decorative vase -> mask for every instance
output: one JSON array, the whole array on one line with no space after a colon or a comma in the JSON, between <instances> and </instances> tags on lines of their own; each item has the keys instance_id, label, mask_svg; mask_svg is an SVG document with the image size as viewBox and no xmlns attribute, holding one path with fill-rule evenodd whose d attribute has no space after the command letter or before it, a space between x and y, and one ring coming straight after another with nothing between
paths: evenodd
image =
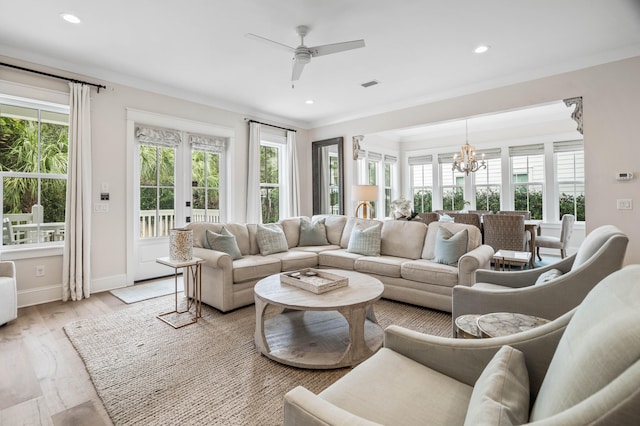
<instances>
[{"instance_id":1,"label":"decorative vase","mask_svg":"<svg viewBox=\"0 0 640 426\"><path fill-rule=\"evenodd\" d=\"M190 229L175 228L170 230L170 259L176 261L188 261L192 259L193 245L193 231Z\"/></svg>"}]
</instances>

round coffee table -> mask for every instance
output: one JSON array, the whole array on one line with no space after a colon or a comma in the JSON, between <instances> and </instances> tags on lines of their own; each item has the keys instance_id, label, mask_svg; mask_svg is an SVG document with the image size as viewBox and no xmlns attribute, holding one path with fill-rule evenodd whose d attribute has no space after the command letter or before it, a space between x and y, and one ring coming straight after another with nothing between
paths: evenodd
<instances>
[{"instance_id":1,"label":"round coffee table","mask_svg":"<svg viewBox=\"0 0 640 426\"><path fill-rule=\"evenodd\" d=\"M255 343L259 352L278 362L295 367L314 369L325 369L354 366L369 357L383 345L383 330L377 323L373 310L373 305L382 295L384 288L380 281L367 275L351 271L335 270L326 270L327 272L346 277L350 280L347 286L318 294L280 282L280 274L273 275L259 281L254 288L256 313ZM267 315L267 309L269 305L282 308L277 315Z\"/></svg>"}]
</instances>

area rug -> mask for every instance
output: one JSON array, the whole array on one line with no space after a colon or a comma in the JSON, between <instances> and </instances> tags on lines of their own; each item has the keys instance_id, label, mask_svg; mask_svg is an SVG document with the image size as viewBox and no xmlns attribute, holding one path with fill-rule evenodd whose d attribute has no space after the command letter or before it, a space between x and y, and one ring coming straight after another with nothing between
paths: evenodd
<instances>
[{"instance_id":1,"label":"area rug","mask_svg":"<svg viewBox=\"0 0 640 426\"><path fill-rule=\"evenodd\" d=\"M283 395L300 384L317 394L348 372L348 368L332 370L305 370L282 365L257 353L254 345L255 309L253 305L225 314L203 305L203 317L195 324L176 330L154 317L170 306L173 298L168 296L138 303L115 313L66 324L64 330L83 360L96 389L115 425L189 425L212 424L237 425L280 425L283 420ZM383 328L392 323L430 334L451 337L451 318L450 314L381 299L374 307L378 321Z\"/></svg>"},{"instance_id":2,"label":"area rug","mask_svg":"<svg viewBox=\"0 0 640 426\"><path fill-rule=\"evenodd\" d=\"M175 288L174 277L172 276L168 278L156 280L127 287L111 290L110 293L125 303L130 304L145 300L167 295L174 294ZM178 279L178 292L183 292L183 281L181 275Z\"/></svg>"}]
</instances>

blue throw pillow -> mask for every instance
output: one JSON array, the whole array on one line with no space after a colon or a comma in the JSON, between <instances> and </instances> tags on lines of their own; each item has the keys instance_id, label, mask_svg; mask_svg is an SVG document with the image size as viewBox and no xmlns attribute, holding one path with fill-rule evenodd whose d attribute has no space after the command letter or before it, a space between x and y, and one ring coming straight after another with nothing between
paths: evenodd
<instances>
[{"instance_id":1,"label":"blue throw pillow","mask_svg":"<svg viewBox=\"0 0 640 426\"><path fill-rule=\"evenodd\" d=\"M288 251L288 244L283 230L277 224L258 224L257 226L256 239L260 252L263 256L276 253Z\"/></svg>"},{"instance_id":2,"label":"blue throw pillow","mask_svg":"<svg viewBox=\"0 0 640 426\"><path fill-rule=\"evenodd\" d=\"M236 237L223 226L219 234L209 230L206 231L206 242L210 249L224 252L230 255L233 260L241 258L242 256L241 252L237 244Z\"/></svg>"},{"instance_id":3,"label":"blue throw pillow","mask_svg":"<svg viewBox=\"0 0 640 426\"><path fill-rule=\"evenodd\" d=\"M381 226L378 224L365 228L360 224L356 224L353 229L350 237L347 252L365 255L368 256L380 256L381 234Z\"/></svg>"},{"instance_id":4,"label":"blue throw pillow","mask_svg":"<svg viewBox=\"0 0 640 426\"><path fill-rule=\"evenodd\" d=\"M438 263L444 264L452 266L457 266L460 257L467 252L468 244L468 230L465 229L454 234L444 227L439 227L437 237L436 235L435 254L434 261Z\"/></svg>"}]
</instances>

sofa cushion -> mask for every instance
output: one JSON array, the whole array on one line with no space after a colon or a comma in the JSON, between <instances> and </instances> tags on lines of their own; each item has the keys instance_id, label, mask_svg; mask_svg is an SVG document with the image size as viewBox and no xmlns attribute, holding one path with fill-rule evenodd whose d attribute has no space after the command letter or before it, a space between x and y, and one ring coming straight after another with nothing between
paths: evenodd
<instances>
[{"instance_id":1,"label":"sofa cushion","mask_svg":"<svg viewBox=\"0 0 640 426\"><path fill-rule=\"evenodd\" d=\"M324 218L325 222L327 237L328 240L331 245L340 245L340 243L344 228L347 221L347 217L343 215L334 215L325 214L321 215L314 215L311 220L316 220Z\"/></svg>"},{"instance_id":2,"label":"sofa cushion","mask_svg":"<svg viewBox=\"0 0 640 426\"><path fill-rule=\"evenodd\" d=\"M345 249L340 249L338 250L332 250L324 251L318 254L318 262L319 266L330 268L334 268L348 270L354 270L355 261L363 256L359 254L349 252Z\"/></svg>"},{"instance_id":3,"label":"sofa cushion","mask_svg":"<svg viewBox=\"0 0 640 426\"><path fill-rule=\"evenodd\" d=\"M281 262L278 258L270 256L252 255L246 255L239 259L233 261L233 283L239 283L247 281L260 279L270 275L276 274L281 272Z\"/></svg>"},{"instance_id":4,"label":"sofa cushion","mask_svg":"<svg viewBox=\"0 0 640 426\"><path fill-rule=\"evenodd\" d=\"M307 252L320 253L324 251L332 250L336 250L340 249L340 245L324 245L320 246L313 246L295 247L290 249L290 250L295 251L303 251Z\"/></svg>"},{"instance_id":5,"label":"sofa cushion","mask_svg":"<svg viewBox=\"0 0 640 426\"><path fill-rule=\"evenodd\" d=\"M420 259L427 230L427 226L420 222L414 222L403 220L388 220L383 222L381 233L381 243L380 254L399 257L409 259Z\"/></svg>"},{"instance_id":6,"label":"sofa cushion","mask_svg":"<svg viewBox=\"0 0 640 426\"><path fill-rule=\"evenodd\" d=\"M502 346L487 365L476 382L470 399L464 425L520 425L528 422L529 406L529 382L528 373L525 363L524 354L518 350L508 346Z\"/></svg>"},{"instance_id":7,"label":"sofa cushion","mask_svg":"<svg viewBox=\"0 0 640 426\"><path fill-rule=\"evenodd\" d=\"M207 248L206 235L206 231L209 230L217 233L221 232L222 227L224 227L232 234L236 237L236 242L242 254L242 255L251 254L256 254L258 251L251 253L250 235L247 224L235 223L225 223L227 224L215 223L200 222L196 223L190 223L185 227L188 229L192 229L194 236L194 247Z\"/></svg>"},{"instance_id":8,"label":"sofa cushion","mask_svg":"<svg viewBox=\"0 0 640 426\"><path fill-rule=\"evenodd\" d=\"M309 220L309 218L305 216L299 216L301 217L296 217L279 220L278 223L282 228L284 232L287 242L289 249L298 245L300 237L300 220Z\"/></svg>"},{"instance_id":9,"label":"sofa cushion","mask_svg":"<svg viewBox=\"0 0 640 426\"><path fill-rule=\"evenodd\" d=\"M313 252L308 252L297 250L290 250L286 252L282 252L270 255L272 257L280 259L281 263L281 271L289 271L307 268L315 268L318 263L318 255Z\"/></svg>"},{"instance_id":10,"label":"sofa cushion","mask_svg":"<svg viewBox=\"0 0 640 426\"><path fill-rule=\"evenodd\" d=\"M221 229L220 234L206 229L206 239L205 241L210 249L224 252L230 255L233 260L241 258L242 254L237 244L235 236L228 231L224 225Z\"/></svg>"},{"instance_id":11,"label":"sofa cushion","mask_svg":"<svg viewBox=\"0 0 640 426\"><path fill-rule=\"evenodd\" d=\"M408 260L407 259L391 256L378 256L374 257L364 256L355 260L354 265L354 269L359 272L366 273L370 273L384 276L400 278L401 276L401 265Z\"/></svg>"},{"instance_id":12,"label":"sofa cushion","mask_svg":"<svg viewBox=\"0 0 640 426\"><path fill-rule=\"evenodd\" d=\"M260 254L264 256L275 253L283 252L288 250L288 243L285 235L281 227L276 224L257 224L256 238L260 253Z\"/></svg>"},{"instance_id":13,"label":"sofa cushion","mask_svg":"<svg viewBox=\"0 0 640 426\"><path fill-rule=\"evenodd\" d=\"M468 404L472 391L471 387L387 348L381 348L376 354L354 368L341 378L319 394L320 397L345 410L367 420L386 425L410 424L457 425L464 423L465 408Z\"/></svg>"},{"instance_id":14,"label":"sofa cushion","mask_svg":"<svg viewBox=\"0 0 640 426\"><path fill-rule=\"evenodd\" d=\"M453 287L459 283L458 274L458 268L453 266L446 265L423 259L405 261L401 266L401 276L406 279L419 282L448 287Z\"/></svg>"},{"instance_id":15,"label":"sofa cushion","mask_svg":"<svg viewBox=\"0 0 640 426\"><path fill-rule=\"evenodd\" d=\"M327 237L325 222L324 218L314 221L310 221L300 217L299 224L300 229L298 246L320 246L329 244Z\"/></svg>"},{"instance_id":16,"label":"sofa cushion","mask_svg":"<svg viewBox=\"0 0 640 426\"><path fill-rule=\"evenodd\" d=\"M553 268L539 275L534 284L534 285L543 284L550 281L564 274L558 269Z\"/></svg>"},{"instance_id":17,"label":"sofa cushion","mask_svg":"<svg viewBox=\"0 0 640 426\"><path fill-rule=\"evenodd\" d=\"M442 227L438 229L438 233L436 239L434 258L435 262L452 266L457 266L459 258L467 252L468 238L468 230L464 229L454 234L452 231Z\"/></svg>"},{"instance_id":18,"label":"sofa cushion","mask_svg":"<svg viewBox=\"0 0 640 426\"><path fill-rule=\"evenodd\" d=\"M347 250L349 252L369 256L380 256L381 234L381 226L377 224L364 228L361 224L357 224L353 227Z\"/></svg>"}]
</instances>

